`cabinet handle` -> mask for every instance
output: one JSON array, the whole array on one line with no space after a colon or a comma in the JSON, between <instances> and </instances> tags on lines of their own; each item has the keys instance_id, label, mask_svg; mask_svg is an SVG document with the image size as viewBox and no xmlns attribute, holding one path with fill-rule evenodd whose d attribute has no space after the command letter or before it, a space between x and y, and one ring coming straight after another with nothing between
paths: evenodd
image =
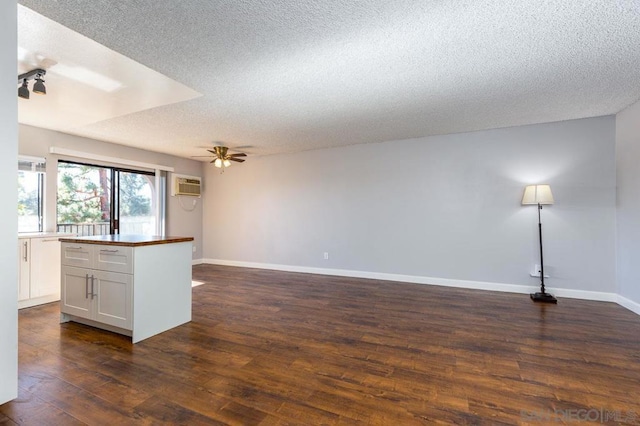
<instances>
[{"instance_id":1,"label":"cabinet handle","mask_svg":"<svg viewBox=\"0 0 640 426\"><path fill-rule=\"evenodd\" d=\"M67 245L66 250L81 250L82 248L82 246L75 247L69 246L68 247Z\"/></svg>"},{"instance_id":2,"label":"cabinet handle","mask_svg":"<svg viewBox=\"0 0 640 426\"><path fill-rule=\"evenodd\" d=\"M90 275L86 274L85 281L85 287L86 293L85 298L88 298L89 294L89 290L88 285L89 276Z\"/></svg>"},{"instance_id":3,"label":"cabinet handle","mask_svg":"<svg viewBox=\"0 0 640 426\"><path fill-rule=\"evenodd\" d=\"M92 274L91 279L91 299L93 300L95 295L94 290L94 277Z\"/></svg>"},{"instance_id":4,"label":"cabinet handle","mask_svg":"<svg viewBox=\"0 0 640 426\"><path fill-rule=\"evenodd\" d=\"M42 239L42 242L58 242L59 240L58 238L55 238L51 239Z\"/></svg>"},{"instance_id":5,"label":"cabinet handle","mask_svg":"<svg viewBox=\"0 0 640 426\"><path fill-rule=\"evenodd\" d=\"M24 257L23 257L25 262L28 261L28 243L26 241L23 243L24 247Z\"/></svg>"},{"instance_id":6,"label":"cabinet handle","mask_svg":"<svg viewBox=\"0 0 640 426\"><path fill-rule=\"evenodd\" d=\"M102 249L99 251L104 252L114 253L120 251L116 249Z\"/></svg>"}]
</instances>

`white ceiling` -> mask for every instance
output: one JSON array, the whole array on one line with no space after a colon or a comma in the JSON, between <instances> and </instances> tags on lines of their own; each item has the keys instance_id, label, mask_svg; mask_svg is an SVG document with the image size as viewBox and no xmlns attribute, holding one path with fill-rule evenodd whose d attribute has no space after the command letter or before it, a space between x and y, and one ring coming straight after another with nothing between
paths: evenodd
<instances>
[{"instance_id":1,"label":"white ceiling","mask_svg":"<svg viewBox=\"0 0 640 426\"><path fill-rule=\"evenodd\" d=\"M47 18L24 7L18 7L18 21L21 29L18 40L18 73L25 73L39 67L46 70L45 82L50 88L46 96L39 96L31 92L30 100L18 99L19 119L21 123L61 131L82 133L82 129L91 124L153 108L196 98L201 95L189 88ZM30 90L33 85L29 83Z\"/></svg>"},{"instance_id":2,"label":"white ceiling","mask_svg":"<svg viewBox=\"0 0 640 426\"><path fill-rule=\"evenodd\" d=\"M139 0L123 2L74 0L20 0L21 4L204 95L193 99L117 116L68 129L70 133L181 156L202 155L202 147L218 142L257 154L281 153L360 143L375 142L612 114L640 99L640 0L554 0L549 1L465 0L245 0L223 1L195 0ZM19 23L19 36L33 30ZM56 90L52 80L47 92ZM51 49L51 39L42 42Z\"/></svg>"}]
</instances>

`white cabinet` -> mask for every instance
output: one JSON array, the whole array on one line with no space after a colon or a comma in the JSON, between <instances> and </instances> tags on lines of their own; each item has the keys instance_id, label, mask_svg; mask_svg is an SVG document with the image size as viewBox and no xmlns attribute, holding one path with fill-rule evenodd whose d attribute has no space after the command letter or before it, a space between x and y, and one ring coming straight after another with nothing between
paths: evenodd
<instances>
[{"instance_id":1,"label":"white cabinet","mask_svg":"<svg viewBox=\"0 0 640 426\"><path fill-rule=\"evenodd\" d=\"M19 309L60 300L60 243L57 237L49 235L18 239L19 272L18 287L18 300Z\"/></svg>"},{"instance_id":2,"label":"white cabinet","mask_svg":"<svg viewBox=\"0 0 640 426\"><path fill-rule=\"evenodd\" d=\"M131 301L132 289L132 275L80 268L69 266L62 266L62 285L61 312L128 330L132 329Z\"/></svg>"},{"instance_id":3,"label":"white cabinet","mask_svg":"<svg viewBox=\"0 0 640 426\"><path fill-rule=\"evenodd\" d=\"M131 247L119 247L85 244L73 244L63 243L62 253L61 292L61 312L126 330L132 330L133 252Z\"/></svg>"},{"instance_id":4,"label":"white cabinet","mask_svg":"<svg viewBox=\"0 0 640 426\"><path fill-rule=\"evenodd\" d=\"M91 274L95 271L69 266L62 266L61 287L61 311L81 317L89 319L93 318L93 303L94 297L89 283Z\"/></svg>"},{"instance_id":5,"label":"white cabinet","mask_svg":"<svg viewBox=\"0 0 640 426\"><path fill-rule=\"evenodd\" d=\"M169 237L159 242L152 237L141 237L118 235L63 239L61 254L61 322L73 321L133 337L134 343L190 321L191 317L191 257L192 237ZM86 242L110 238L128 241L121 245Z\"/></svg>"},{"instance_id":6,"label":"white cabinet","mask_svg":"<svg viewBox=\"0 0 640 426\"><path fill-rule=\"evenodd\" d=\"M31 298L35 298L53 294L59 297L60 291L60 266L59 262L60 252L60 243L58 238L31 238L31 259L32 259L30 275L31 285Z\"/></svg>"}]
</instances>

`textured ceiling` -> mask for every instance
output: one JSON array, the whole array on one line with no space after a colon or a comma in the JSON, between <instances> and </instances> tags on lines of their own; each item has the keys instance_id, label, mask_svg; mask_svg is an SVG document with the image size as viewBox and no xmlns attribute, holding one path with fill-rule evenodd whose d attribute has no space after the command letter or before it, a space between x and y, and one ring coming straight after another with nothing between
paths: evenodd
<instances>
[{"instance_id":1,"label":"textured ceiling","mask_svg":"<svg viewBox=\"0 0 640 426\"><path fill-rule=\"evenodd\" d=\"M126 2L73 0L19 0L22 4L204 95L196 99L118 117L74 129L72 133L181 156L202 155L202 147L217 142L246 149L249 153L268 154L433 135L613 114L640 98L640 0L555 0L545 1L469 0L252 0L217 1L201 0L131 0Z\"/></svg>"}]
</instances>

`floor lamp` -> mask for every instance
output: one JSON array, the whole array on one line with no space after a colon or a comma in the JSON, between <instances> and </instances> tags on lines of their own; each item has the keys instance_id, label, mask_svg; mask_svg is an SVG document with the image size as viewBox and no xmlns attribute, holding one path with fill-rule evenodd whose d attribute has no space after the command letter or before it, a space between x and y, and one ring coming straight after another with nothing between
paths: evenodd
<instances>
[{"instance_id":1,"label":"floor lamp","mask_svg":"<svg viewBox=\"0 0 640 426\"><path fill-rule=\"evenodd\" d=\"M538 209L538 224L539 236L540 258L540 269L541 287L540 292L530 294L531 299L536 302L551 303L557 303L557 299L552 295L545 292L543 255L542 236L541 211L543 205L552 205L554 202L552 193L549 185L529 185L531 186L526 186L522 201L522 205L537 205Z\"/></svg>"}]
</instances>

